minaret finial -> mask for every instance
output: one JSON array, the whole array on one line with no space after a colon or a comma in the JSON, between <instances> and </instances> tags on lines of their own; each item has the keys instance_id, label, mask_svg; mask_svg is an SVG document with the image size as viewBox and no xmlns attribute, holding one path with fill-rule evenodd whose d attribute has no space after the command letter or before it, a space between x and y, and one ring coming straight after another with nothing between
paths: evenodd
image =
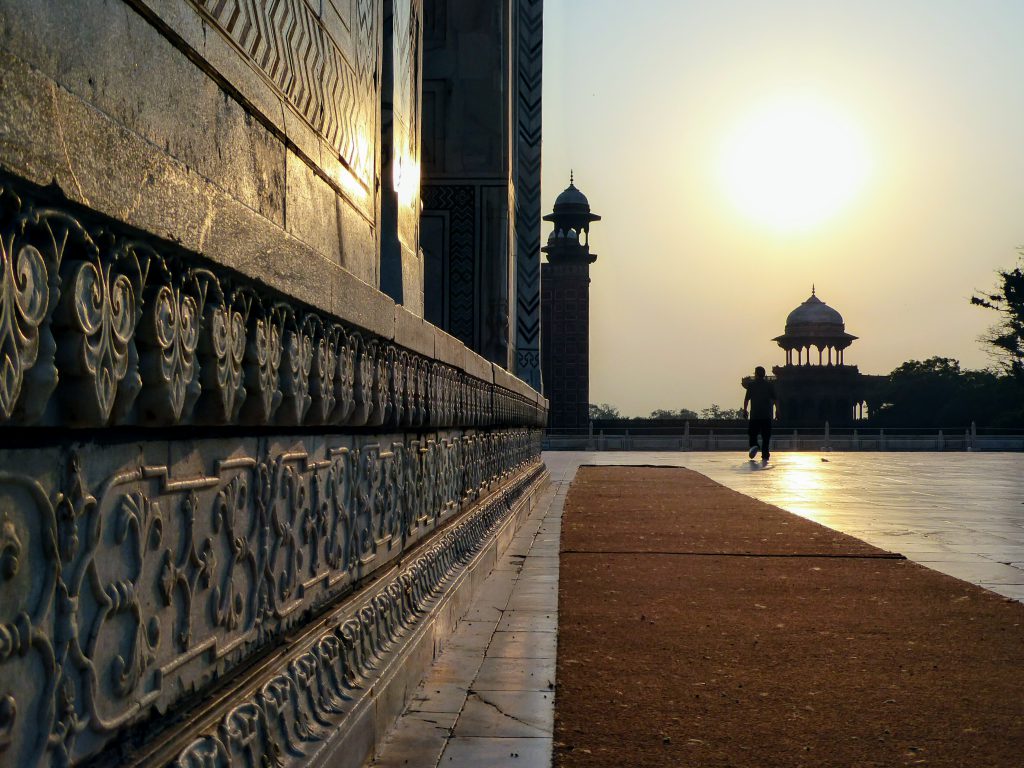
<instances>
[{"instance_id":1,"label":"minaret finial","mask_svg":"<svg viewBox=\"0 0 1024 768\"><path fill-rule=\"evenodd\" d=\"M572 168L570 171L570 185L571 187L574 183L574 176Z\"/></svg>"},{"instance_id":2,"label":"minaret finial","mask_svg":"<svg viewBox=\"0 0 1024 768\"><path fill-rule=\"evenodd\" d=\"M815 286L812 282L812 296L816 295Z\"/></svg>"}]
</instances>

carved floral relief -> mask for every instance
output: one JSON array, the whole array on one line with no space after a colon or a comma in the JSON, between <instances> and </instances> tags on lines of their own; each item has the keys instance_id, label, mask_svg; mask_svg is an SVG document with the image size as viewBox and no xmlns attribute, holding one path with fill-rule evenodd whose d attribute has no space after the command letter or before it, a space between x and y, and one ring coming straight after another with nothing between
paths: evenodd
<instances>
[{"instance_id":1,"label":"carved floral relief","mask_svg":"<svg viewBox=\"0 0 1024 768\"><path fill-rule=\"evenodd\" d=\"M117 452L89 447L78 454L50 448L51 459L23 462L18 471L0 470L0 761L24 765L72 764L100 752L122 730L171 709L308 619L314 611L346 594L356 582L395 559L488 490L539 465L540 431L514 429L489 432L444 432L396 439L378 435L320 438L198 442L188 472L168 464L145 463L126 446ZM347 631L292 671L279 684L303 683L326 661L352 660L329 680L332 705L342 712L345 690L407 629L430 586L416 596L416 578L434 585L459 557L441 543L430 546L437 563L406 572L406 581L367 605ZM286 686L265 689L264 714L295 709Z\"/></svg>"}]
</instances>

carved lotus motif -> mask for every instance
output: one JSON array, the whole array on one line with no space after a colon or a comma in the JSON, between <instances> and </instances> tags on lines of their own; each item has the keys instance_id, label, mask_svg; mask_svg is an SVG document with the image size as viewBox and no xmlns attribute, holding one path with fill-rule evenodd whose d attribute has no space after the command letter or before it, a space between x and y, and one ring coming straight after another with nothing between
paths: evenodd
<instances>
[{"instance_id":1,"label":"carved lotus motif","mask_svg":"<svg viewBox=\"0 0 1024 768\"><path fill-rule=\"evenodd\" d=\"M200 392L196 354L199 339L200 309L196 297L165 285L149 290L146 313L138 335L140 344L142 377L144 386L142 401L143 420L164 423L182 421L188 417Z\"/></svg>"},{"instance_id":2,"label":"carved lotus motif","mask_svg":"<svg viewBox=\"0 0 1024 768\"><path fill-rule=\"evenodd\" d=\"M355 394L355 383L357 359L354 340L339 328L338 335L337 372L335 378L335 395L336 405L333 413L330 418L332 423L340 425L348 424L352 418L356 407Z\"/></svg>"},{"instance_id":3,"label":"carved lotus motif","mask_svg":"<svg viewBox=\"0 0 1024 768\"><path fill-rule=\"evenodd\" d=\"M105 424L111 421L116 405L119 414L125 413L131 406L141 386L137 365L134 337L138 311L136 297L142 280L136 264L134 280L118 268L114 259L67 263L65 284L69 287L62 298L62 324L69 331L69 338L58 349L59 368L73 379L64 381L65 402L68 418L72 423Z\"/></svg>"},{"instance_id":4,"label":"carved lotus motif","mask_svg":"<svg viewBox=\"0 0 1024 768\"><path fill-rule=\"evenodd\" d=\"M314 359L312 338L310 333L303 329L289 329L285 334L282 355L281 377L282 407L278 413L278 422L290 425L301 425L312 402L310 394L310 376Z\"/></svg>"},{"instance_id":5,"label":"carved lotus motif","mask_svg":"<svg viewBox=\"0 0 1024 768\"><path fill-rule=\"evenodd\" d=\"M309 386L311 404L309 418L313 423L322 424L327 422L335 408L336 399L334 379L338 372L338 347L337 334L330 329L321 328L315 340Z\"/></svg>"},{"instance_id":6,"label":"carved lotus motif","mask_svg":"<svg viewBox=\"0 0 1024 768\"><path fill-rule=\"evenodd\" d=\"M265 317L257 318L252 326L246 351L245 362L247 397L241 415L250 423L263 424L271 422L282 400L282 394L280 388L280 371L282 359L282 346L280 318L269 312Z\"/></svg>"},{"instance_id":7,"label":"carved lotus motif","mask_svg":"<svg viewBox=\"0 0 1024 768\"><path fill-rule=\"evenodd\" d=\"M202 392L197 409L203 419L217 423L230 423L236 419L246 396L244 381L244 362L246 347L245 320L241 312L229 306L210 304L205 311L202 330L199 336L198 352L201 360L201 372Z\"/></svg>"}]
</instances>

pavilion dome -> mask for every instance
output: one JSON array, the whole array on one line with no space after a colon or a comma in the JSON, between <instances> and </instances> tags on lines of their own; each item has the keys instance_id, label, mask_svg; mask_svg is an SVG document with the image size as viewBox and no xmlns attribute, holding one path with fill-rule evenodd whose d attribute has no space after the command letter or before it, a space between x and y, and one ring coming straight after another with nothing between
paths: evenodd
<instances>
[{"instance_id":1,"label":"pavilion dome","mask_svg":"<svg viewBox=\"0 0 1024 768\"><path fill-rule=\"evenodd\" d=\"M786 333L800 333L804 331L824 331L833 330L841 332L845 330L845 325L842 315L837 311L818 298L812 288L812 295L789 314L786 321Z\"/></svg>"},{"instance_id":2,"label":"pavilion dome","mask_svg":"<svg viewBox=\"0 0 1024 768\"><path fill-rule=\"evenodd\" d=\"M590 206L587 197L570 181L570 185L562 192L557 197L554 203L553 210L556 213L590 213Z\"/></svg>"},{"instance_id":3,"label":"pavilion dome","mask_svg":"<svg viewBox=\"0 0 1024 768\"><path fill-rule=\"evenodd\" d=\"M842 315L817 297L813 286L811 296L788 314L784 333L772 340L788 352L786 366L793 365L793 352L797 351L797 364L810 365L810 348L816 348L819 353L818 365L825 365L822 355L823 350L829 350L827 366L832 366L832 351L838 354L836 364L841 366L845 365L843 351L858 338L846 332ZM806 350L806 362L801 362L804 357L802 350Z\"/></svg>"}]
</instances>

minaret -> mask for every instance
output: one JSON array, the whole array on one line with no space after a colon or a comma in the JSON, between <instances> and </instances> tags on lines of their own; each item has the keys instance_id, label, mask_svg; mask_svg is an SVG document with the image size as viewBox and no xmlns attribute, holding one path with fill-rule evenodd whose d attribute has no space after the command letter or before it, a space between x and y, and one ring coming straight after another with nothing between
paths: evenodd
<instances>
[{"instance_id":1,"label":"minaret","mask_svg":"<svg viewBox=\"0 0 1024 768\"><path fill-rule=\"evenodd\" d=\"M552 213L544 216L544 220L552 222L554 227L542 251L547 255L547 263L542 264L541 280L542 330L542 370L543 390L550 403L548 428L552 430L586 431L589 422L589 266L597 257L589 251L589 225L602 217L592 213L587 199L574 185L571 174L570 184L556 199Z\"/></svg>"}]
</instances>

